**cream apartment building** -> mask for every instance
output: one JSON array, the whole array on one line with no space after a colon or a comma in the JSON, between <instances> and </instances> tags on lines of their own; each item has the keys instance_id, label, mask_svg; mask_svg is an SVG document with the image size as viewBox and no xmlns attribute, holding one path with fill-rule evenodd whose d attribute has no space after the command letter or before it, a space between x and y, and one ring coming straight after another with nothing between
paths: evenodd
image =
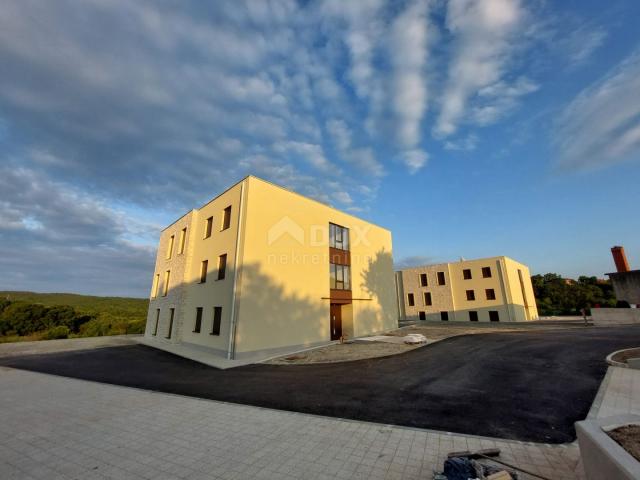
<instances>
[{"instance_id":1,"label":"cream apartment building","mask_svg":"<svg viewBox=\"0 0 640 480\"><path fill-rule=\"evenodd\" d=\"M502 256L473 260L462 260L458 262L446 263L410 268L396 272L396 285L400 319L407 320L473 321L484 322L494 321L513 322L534 320L539 319L528 267L507 257Z\"/></svg>"},{"instance_id":2,"label":"cream apartment building","mask_svg":"<svg viewBox=\"0 0 640 480\"><path fill-rule=\"evenodd\" d=\"M250 175L198 209L192 210L162 231L158 249L145 334L145 343L161 347L178 345L229 359L262 358L347 337L352 338L397 327L397 303L395 293L392 256L392 240L390 231L258 178Z\"/></svg>"}]
</instances>

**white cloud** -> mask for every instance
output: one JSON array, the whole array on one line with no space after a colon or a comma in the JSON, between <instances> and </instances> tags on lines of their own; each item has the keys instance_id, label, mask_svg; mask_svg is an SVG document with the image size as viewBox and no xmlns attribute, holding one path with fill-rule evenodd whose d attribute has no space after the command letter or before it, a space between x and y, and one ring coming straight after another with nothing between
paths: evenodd
<instances>
[{"instance_id":1,"label":"white cloud","mask_svg":"<svg viewBox=\"0 0 640 480\"><path fill-rule=\"evenodd\" d=\"M347 24L347 31L344 39L349 51L351 63L349 77L358 95L362 98L366 98L370 96L374 87L375 75L372 63L376 47L380 37L381 27L378 17L381 8L383 4L382 0L362 0L347 2L340 0L326 0L322 7L323 12L331 18L343 18Z\"/></svg>"},{"instance_id":2,"label":"white cloud","mask_svg":"<svg viewBox=\"0 0 640 480\"><path fill-rule=\"evenodd\" d=\"M418 149L413 149L402 152L402 160L407 167L409 171L409 173L414 174L427 164L429 156L425 151Z\"/></svg>"},{"instance_id":3,"label":"white cloud","mask_svg":"<svg viewBox=\"0 0 640 480\"><path fill-rule=\"evenodd\" d=\"M494 123L512 111L518 104L519 98L536 91L539 89L539 85L524 77L520 77L514 82L510 84L505 81L501 81L483 88L478 91L476 100L471 110L470 116L477 125L484 126Z\"/></svg>"},{"instance_id":4,"label":"white cloud","mask_svg":"<svg viewBox=\"0 0 640 480\"><path fill-rule=\"evenodd\" d=\"M637 96L640 91L640 50L638 50L614 68L605 76L579 93L576 97L563 111L558 119L554 134L555 142L559 155L559 166L566 168L588 169L608 166L623 161L640 160L640 103Z\"/></svg>"},{"instance_id":5,"label":"white cloud","mask_svg":"<svg viewBox=\"0 0 640 480\"><path fill-rule=\"evenodd\" d=\"M474 134L470 134L465 137L457 140L447 140L444 145L445 150L454 151L461 151L468 152L472 151L476 149L478 142L478 136Z\"/></svg>"},{"instance_id":6,"label":"white cloud","mask_svg":"<svg viewBox=\"0 0 640 480\"><path fill-rule=\"evenodd\" d=\"M29 289L67 291L100 294L104 293L146 296L153 267L154 249L130 242L128 237L152 236L156 239L160 228L146 220L140 221L107 205L101 200L65 184L54 182L35 170L22 168L2 167L0 171L0 239L3 245L3 254L0 258L0 289Z\"/></svg>"},{"instance_id":7,"label":"white cloud","mask_svg":"<svg viewBox=\"0 0 640 480\"><path fill-rule=\"evenodd\" d=\"M446 21L447 28L453 37L453 57L450 65L440 111L434 131L437 136L447 136L453 134L464 117L470 99L481 90L498 82L504 74L515 44L514 37L526 13L518 0L451 0L448 5Z\"/></svg>"},{"instance_id":8,"label":"white cloud","mask_svg":"<svg viewBox=\"0 0 640 480\"><path fill-rule=\"evenodd\" d=\"M352 165L361 173L375 177L382 177L385 173L383 165L377 160L373 151L371 148L353 148L352 143L352 131L343 120L337 119L332 119L326 122L326 128L336 148L341 156Z\"/></svg>"},{"instance_id":9,"label":"white cloud","mask_svg":"<svg viewBox=\"0 0 640 480\"><path fill-rule=\"evenodd\" d=\"M292 153L296 156L301 157L312 166L320 172L338 174L340 173L338 168L326 159L323 149L320 145L310 143L294 141L288 141L274 144L274 150L279 153Z\"/></svg>"},{"instance_id":10,"label":"white cloud","mask_svg":"<svg viewBox=\"0 0 640 480\"><path fill-rule=\"evenodd\" d=\"M421 121L427 107L428 98L424 71L427 58L427 34L428 22L426 1L418 0L411 4L395 19L391 28L389 45L392 70L392 109L397 119L397 140L405 148L414 148L420 140L420 133Z\"/></svg>"},{"instance_id":11,"label":"white cloud","mask_svg":"<svg viewBox=\"0 0 640 480\"><path fill-rule=\"evenodd\" d=\"M587 22L583 22L577 28L570 30L568 34L561 36L552 46L563 52L568 57L570 66L575 66L586 62L593 53L603 45L608 35L607 31L604 27ZM566 26L562 25L563 29L566 30Z\"/></svg>"}]
</instances>

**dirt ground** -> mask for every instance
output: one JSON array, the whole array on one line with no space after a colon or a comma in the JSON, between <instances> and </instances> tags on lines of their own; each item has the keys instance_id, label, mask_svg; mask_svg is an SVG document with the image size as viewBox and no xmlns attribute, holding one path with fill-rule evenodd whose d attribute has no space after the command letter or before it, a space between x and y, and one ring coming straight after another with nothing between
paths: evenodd
<instances>
[{"instance_id":1,"label":"dirt ground","mask_svg":"<svg viewBox=\"0 0 640 480\"><path fill-rule=\"evenodd\" d=\"M378 342L354 343L334 344L294 354L290 354L269 360L263 363L283 365L330 363L381 357L403 353L425 345L415 345L393 344ZM429 344L454 336L462 335L531 330L544 330L573 327L574 325L560 324L546 324L536 323L517 325L484 324L480 323L473 325L467 323L453 324L443 324L438 322L399 328L385 333L384 335L405 336L411 333L420 333L426 336ZM576 328L583 328L579 324Z\"/></svg>"},{"instance_id":2,"label":"dirt ground","mask_svg":"<svg viewBox=\"0 0 640 480\"><path fill-rule=\"evenodd\" d=\"M616 353L612 358L612 360L623 363L627 363L628 358L636 358L640 357L640 348L635 348L626 350Z\"/></svg>"},{"instance_id":3,"label":"dirt ground","mask_svg":"<svg viewBox=\"0 0 640 480\"><path fill-rule=\"evenodd\" d=\"M637 460L640 461L640 425L628 425L620 427L608 432L609 436L615 440L619 444L630 454Z\"/></svg>"},{"instance_id":4,"label":"dirt ground","mask_svg":"<svg viewBox=\"0 0 640 480\"><path fill-rule=\"evenodd\" d=\"M378 342L371 342L369 343L354 343L334 344L308 351L284 356L273 359L263 363L274 364L285 364L289 365L296 364L331 363L388 356L406 352L420 347L426 344L416 345L397 344Z\"/></svg>"}]
</instances>

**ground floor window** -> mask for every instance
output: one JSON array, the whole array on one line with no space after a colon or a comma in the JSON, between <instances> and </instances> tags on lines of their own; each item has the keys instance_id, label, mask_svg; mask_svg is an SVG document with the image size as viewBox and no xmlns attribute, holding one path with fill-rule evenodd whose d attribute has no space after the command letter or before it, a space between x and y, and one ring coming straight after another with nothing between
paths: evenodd
<instances>
[{"instance_id":1,"label":"ground floor window","mask_svg":"<svg viewBox=\"0 0 640 480\"><path fill-rule=\"evenodd\" d=\"M167 333L166 337L167 339L171 338L174 318L175 309L170 307L169 311L170 315L169 316L169 321Z\"/></svg>"},{"instance_id":2,"label":"ground floor window","mask_svg":"<svg viewBox=\"0 0 640 480\"><path fill-rule=\"evenodd\" d=\"M213 310L213 321L211 335L220 335L221 323L222 307L220 306L216 306Z\"/></svg>"},{"instance_id":3,"label":"ground floor window","mask_svg":"<svg viewBox=\"0 0 640 480\"><path fill-rule=\"evenodd\" d=\"M422 320L426 320L426 313L424 311L420 311L419 314L419 319Z\"/></svg>"},{"instance_id":4,"label":"ground floor window","mask_svg":"<svg viewBox=\"0 0 640 480\"><path fill-rule=\"evenodd\" d=\"M201 329L203 311L203 307L197 307L196 312L196 317L195 324L193 332L196 333L200 333Z\"/></svg>"},{"instance_id":5,"label":"ground floor window","mask_svg":"<svg viewBox=\"0 0 640 480\"><path fill-rule=\"evenodd\" d=\"M444 321L448 321L449 319L448 312L446 311L442 311L441 313L440 311L441 320Z\"/></svg>"},{"instance_id":6,"label":"ground floor window","mask_svg":"<svg viewBox=\"0 0 640 480\"><path fill-rule=\"evenodd\" d=\"M489 311L489 315L490 321L495 322L499 322L499 312L497 311Z\"/></svg>"},{"instance_id":7,"label":"ground floor window","mask_svg":"<svg viewBox=\"0 0 640 480\"><path fill-rule=\"evenodd\" d=\"M156 313L154 329L152 334L155 336L156 335L157 335L158 328L160 316L160 309L156 309Z\"/></svg>"},{"instance_id":8,"label":"ground floor window","mask_svg":"<svg viewBox=\"0 0 640 480\"><path fill-rule=\"evenodd\" d=\"M473 322L477 322L478 320L478 312L476 311L469 311L469 320Z\"/></svg>"}]
</instances>

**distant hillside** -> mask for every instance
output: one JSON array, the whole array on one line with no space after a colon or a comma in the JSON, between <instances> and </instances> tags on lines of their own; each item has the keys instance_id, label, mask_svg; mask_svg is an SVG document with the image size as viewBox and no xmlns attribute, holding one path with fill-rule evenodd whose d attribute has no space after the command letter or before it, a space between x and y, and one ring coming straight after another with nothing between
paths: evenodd
<instances>
[{"instance_id":1,"label":"distant hillside","mask_svg":"<svg viewBox=\"0 0 640 480\"><path fill-rule=\"evenodd\" d=\"M89 315L95 319L82 326L79 333L73 336L92 336L111 335L127 333L143 333L149 303L148 299L121 297L109 297L93 296L65 293L42 293L15 291L0 291L0 303L6 299L13 303L20 303L40 305L45 307L62 306L70 306L79 314ZM0 343L6 341L26 340L27 338L15 338L0 339ZM38 339L38 335L34 335L28 339Z\"/></svg>"},{"instance_id":2,"label":"distant hillside","mask_svg":"<svg viewBox=\"0 0 640 480\"><path fill-rule=\"evenodd\" d=\"M29 303L41 304L47 306L66 305L74 307L77 311L89 314L94 314L107 313L116 317L120 316L130 318L135 315L141 318L146 318L148 306L148 299L124 297L108 297L94 296L66 293L43 293L16 291L0 291L0 299L7 299L11 301L21 301Z\"/></svg>"}]
</instances>

